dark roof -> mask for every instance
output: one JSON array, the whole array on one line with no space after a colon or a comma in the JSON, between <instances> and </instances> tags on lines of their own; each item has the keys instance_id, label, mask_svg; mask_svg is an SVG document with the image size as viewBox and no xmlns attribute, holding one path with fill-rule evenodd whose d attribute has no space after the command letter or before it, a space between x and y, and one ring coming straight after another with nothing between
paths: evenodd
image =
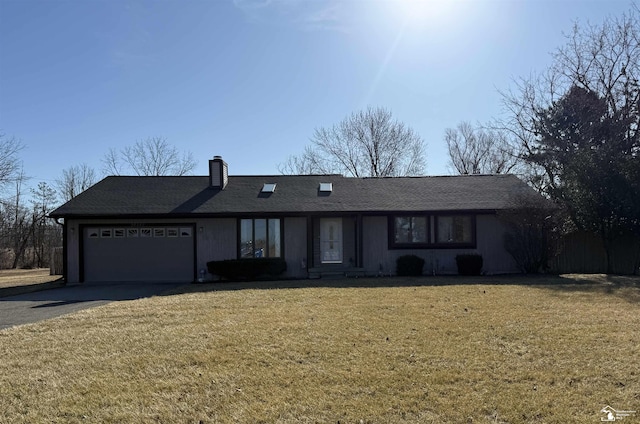
<instances>
[{"instance_id":1,"label":"dark roof","mask_svg":"<svg viewBox=\"0 0 640 424\"><path fill-rule=\"evenodd\" d=\"M275 176L230 176L225 190L210 188L208 176L156 177L124 176L107 177L50 214L53 218L64 217L172 215L179 216L196 214L203 215L232 215L258 213L316 213L346 212L371 213L423 211L493 211L507 207L514 198L536 194L514 175L483 175L428 177L350 178L337 175L303 175L289 176L279 175ZM320 182L333 182L333 191L329 193L319 192ZM275 192L268 194L261 192L264 183L277 183Z\"/></svg>"}]
</instances>

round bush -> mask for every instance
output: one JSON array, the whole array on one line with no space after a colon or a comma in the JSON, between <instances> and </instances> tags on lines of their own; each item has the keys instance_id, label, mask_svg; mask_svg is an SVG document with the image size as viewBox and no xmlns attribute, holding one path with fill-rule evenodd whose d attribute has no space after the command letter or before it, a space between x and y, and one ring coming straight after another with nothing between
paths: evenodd
<instances>
[{"instance_id":1,"label":"round bush","mask_svg":"<svg viewBox=\"0 0 640 424\"><path fill-rule=\"evenodd\" d=\"M418 276L422 275L423 265L424 267L425 260L415 255L405 255L398 258L396 264L397 265L396 272L397 276Z\"/></svg>"}]
</instances>

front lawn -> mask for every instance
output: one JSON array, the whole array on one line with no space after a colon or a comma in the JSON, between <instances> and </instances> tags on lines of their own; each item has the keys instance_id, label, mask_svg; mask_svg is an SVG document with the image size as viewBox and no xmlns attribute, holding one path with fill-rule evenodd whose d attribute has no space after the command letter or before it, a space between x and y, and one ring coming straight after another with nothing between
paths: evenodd
<instances>
[{"instance_id":1,"label":"front lawn","mask_svg":"<svg viewBox=\"0 0 640 424\"><path fill-rule=\"evenodd\" d=\"M187 293L116 303L40 323L0 331L0 422L273 423L442 423L534 423L599 422L605 405L621 410L640 410L640 278L577 277L573 278L449 278L348 280L320 286L324 282L285 282L270 290L247 284L189 286ZM640 413L623 422L639 422Z\"/></svg>"},{"instance_id":2,"label":"front lawn","mask_svg":"<svg viewBox=\"0 0 640 424\"><path fill-rule=\"evenodd\" d=\"M38 284L50 283L61 279L61 275L50 275L50 271L49 268L39 268L35 269L12 269L0 270L0 288L15 287Z\"/></svg>"}]
</instances>

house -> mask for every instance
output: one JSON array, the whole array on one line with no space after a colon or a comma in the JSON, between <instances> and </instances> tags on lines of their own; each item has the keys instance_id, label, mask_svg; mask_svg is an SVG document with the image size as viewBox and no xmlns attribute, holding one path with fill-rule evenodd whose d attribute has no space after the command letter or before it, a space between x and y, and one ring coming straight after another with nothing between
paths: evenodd
<instances>
[{"instance_id":1,"label":"house","mask_svg":"<svg viewBox=\"0 0 640 424\"><path fill-rule=\"evenodd\" d=\"M287 263L286 278L320 277L328 273L362 275L393 274L398 256L412 253L425 259L425 274L456 274L455 255L462 253L480 253L484 259L484 272L492 274L518 272L515 262L503 247L504 227L495 214L518 196L536 194L514 175L494 175L423 177L353 178L334 175L229 176L227 163L217 156L209 162L209 176L109 176L52 212L49 216L64 224L64 251L65 277L67 282L122 281L195 281L205 269L207 261L256 257L282 257Z\"/></svg>"}]
</instances>

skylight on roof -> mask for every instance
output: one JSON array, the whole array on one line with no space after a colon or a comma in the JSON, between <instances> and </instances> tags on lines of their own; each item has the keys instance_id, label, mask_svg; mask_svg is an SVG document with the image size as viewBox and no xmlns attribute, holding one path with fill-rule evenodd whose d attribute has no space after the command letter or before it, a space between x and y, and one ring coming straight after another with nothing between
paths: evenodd
<instances>
[{"instance_id":1,"label":"skylight on roof","mask_svg":"<svg viewBox=\"0 0 640 424\"><path fill-rule=\"evenodd\" d=\"M333 186L332 188L332 183L328 182L329 183L322 183L321 181L319 189L320 192L332 192Z\"/></svg>"},{"instance_id":2,"label":"skylight on roof","mask_svg":"<svg viewBox=\"0 0 640 424\"><path fill-rule=\"evenodd\" d=\"M261 191L263 193L274 193L276 188L277 183L265 183Z\"/></svg>"}]
</instances>

